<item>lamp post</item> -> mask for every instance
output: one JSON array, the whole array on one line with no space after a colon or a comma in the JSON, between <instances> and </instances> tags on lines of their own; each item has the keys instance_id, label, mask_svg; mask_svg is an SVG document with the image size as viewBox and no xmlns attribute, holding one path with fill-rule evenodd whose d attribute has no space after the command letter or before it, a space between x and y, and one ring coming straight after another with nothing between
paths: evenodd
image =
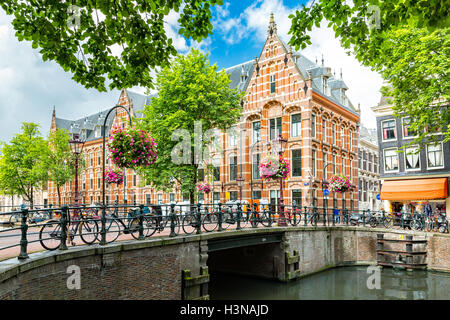
<instances>
[{"instance_id":1,"label":"lamp post","mask_svg":"<svg viewBox=\"0 0 450 320\"><path fill-rule=\"evenodd\" d=\"M244 178L243 180L242 175L240 175L236 180L238 184L239 190L239 195L240 203L242 203L242 189Z\"/></svg>"},{"instance_id":2,"label":"lamp post","mask_svg":"<svg viewBox=\"0 0 450 320\"><path fill-rule=\"evenodd\" d=\"M129 122L130 128L132 125L132 120L131 115L128 109L123 106L117 105L109 110L105 117L101 132L102 132L103 141L103 145L102 178L102 205L103 207L101 219L101 235L100 244L105 246L106 242L106 221L105 188L106 184L105 183L105 169L106 161L105 157L106 141L105 142L106 134L106 124L108 117L112 111L118 108L123 108L127 113L129 118Z\"/></svg>"},{"instance_id":3,"label":"lamp post","mask_svg":"<svg viewBox=\"0 0 450 320\"><path fill-rule=\"evenodd\" d=\"M287 223L285 218L284 209L283 185L283 177L280 177L280 189L279 210L279 215L278 226L287 226ZM287 140L282 137L281 133L280 133L277 141L279 145L279 148L278 153L280 158L282 157Z\"/></svg>"},{"instance_id":4,"label":"lamp post","mask_svg":"<svg viewBox=\"0 0 450 320\"><path fill-rule=\"evenodd\" d=\"M74 155L75 177L75 187L74 202L74 206L77 207L79 206L78 182L78 174L79 156L82 152L84 145L85 141L81 140L79 134L73 134L73 139L69 140L69 145L70 143L71 150Z\"/></svg>"}]
</instances>

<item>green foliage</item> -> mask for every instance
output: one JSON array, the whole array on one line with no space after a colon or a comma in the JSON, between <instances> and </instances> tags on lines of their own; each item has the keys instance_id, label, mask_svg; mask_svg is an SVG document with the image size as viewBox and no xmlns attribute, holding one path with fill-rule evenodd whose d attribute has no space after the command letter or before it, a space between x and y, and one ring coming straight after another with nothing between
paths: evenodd
<instances>
[{"instance_id":1,"label":"green foliage","mask_svg":"<svg viewBox=\"0 0 450 320\"><path fill-rule=\"evenodd\" d=\"M47 180L48 176L47 165L45 159L48 152L46 141L40 135L37 124L33 123L24 122L21 129L21 133L15 135L12 139L9 144L4 143L1 151L2 155L0 159L0 192L9 195L14 194L22 196L33 206L33 194L36 189L40 189Z\"/></svg>"},{"instance_id":2,"label":"green foliage","mask_svg":"<svg viewBox=\"0 0 450 320\"><path fill-rule=\"evenodd\" d=\"M428 133L442 133L445 141L450 141L450 111L448 107L450 100L450 29L446 28L429 32L425 29L400 29L392 32L390 41L386 43L383 49L387 58L380 72L390 85L382 88L383 94L388 97L392 97L389 102L393 103L394 115L398 117L408 116L411 120L411 130L417 133L417 137L407 145L418 144L439 139L437 135L432 135Z\"/></svg>"},{"instance_id":3,"label":"green foliage","mask_svg":"<svg viewBox=\"0 0 450 320\"><path fill-rule=\"evenodd\" d=\"M106 91L105 83L108 77L111 82L109 87L119 89L137 86L152 87L151 69L168 64L170 59L176 52L171 39L167 37L164 27L164 20L171 11L180 12L179 22L180 26L179 33L185 37L200 41L212 33L211 14L211 6L224 4L222 0L191 0L187 1L177 0L118 0L110 1L100 0L46 1L30 1L10 0L1 2L1 7L10 15L14 15L13 25L18 39L31 41L33 49L39 47L43 60L54 60L67 72L72 72L74 80L88 88L95 88L100 91ZM119 58L112 50L113 46L124 49Z\"/></svg>"},{"instance_id":4,"label":"green foliage","mask_svg":"<svg viewBox=\"0 0 450 320\"><path fill-rule=\"evenodd\" d=\"M152 99L151 104L144 109L143 116L137 127L150 131L158 146L158 159L153 165L142 170L141 174L145 177L147 182L157 189L165 191L172 190L175 179L180 184L182 193L190 193L191 202L196 188L198 164L193 155L206 149L213 139L204 134L208 130L229 128L237 122L242 112L240 101L243 95L236 90L229 87L230 79L223 69L219 73L216 65L210 66L208 57L193 49L188 55L178 55L171 65L163 68L157 75L158 96ZM186 133L191 153L188 163L177 164L172 161L172 152L179 142L178 138L172 141L172 135L182 129ZM201 141L194 139L194 135L196 124L201 126L203 137Z\"/></svg>"},{"instance_id":5,"label":"green foliage","mask_svg":"<svg viewBox=\"0 0 450 320\"><path fill-rule=\"evenodd\" d=\"M292 36L290 42L297 50L311 44L310 36L305 33L311 30L314 25L319 26L321 21L325 19L341 41L341 45L354 55L362 64L378 71L389 84L392 90L386 88L381 91L392 98L394 112L396 116L410 116L413 123L412 129L421 134L413 143L421 143L430 138L425 129L434 133L439 127L445 135L445 140L449 139L448 127L449 123L448 98L449 68L449 49L448 32L450 25L448 13L449 2L440 0L415 1L409 0L373 0L367 1L355 0L352 7L339 0L319 0L290 16L292 24L289 32ZM445 106L440 112L439 106Z\"/></svg>"},{"instance_id":6,"label":"green foliage","mask_svg":"<svg viewBox=\"0 0 450 320\"><path fill-rule=\"evenodd\" d=\"M48 169L49 180L53 181L56 187L58 195L58 206L61 202L60 188L63 186L73 178L75 174L73 161L75 160L69 144L70 137L67 131L63 129L57 129L49 134L47 152L45 156L46 165Z\"/></svg>"}]
</instances>

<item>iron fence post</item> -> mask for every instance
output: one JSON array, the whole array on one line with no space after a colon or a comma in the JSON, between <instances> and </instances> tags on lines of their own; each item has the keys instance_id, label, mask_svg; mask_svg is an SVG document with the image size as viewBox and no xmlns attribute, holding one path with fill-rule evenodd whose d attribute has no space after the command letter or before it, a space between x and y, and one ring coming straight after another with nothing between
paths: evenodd
<instances>
[{"instance_id":1,"label":"iron fence post","mask_svg":"<svg viewBox=\"0 0 450 320\"><path fill-rule=\"evenodd\" d=\"M326 210L327 209L323 208L323 226L326 226Z\"/></svg>"},{"instance_id":2,"label":"iron fence post","mask_svg":"<svg viewBox=\"0 0 450 320\"><path fill-rule=\"evenodd\" d=\"M201 204L199 203L198 202L196 208L197 222L197 226L196 224L197 229L196 234L201 234Z\"/></svg>"},{"instance_id":3,"label":"iron fence post","mask_svg":"<svg viewBox=\"0 0 450 320\"><path fill-rule=\"evenodd\" d=\"M344 209L343 210L344 215L346 222L347 227L349 223L349 217L350 219L348 212L346 208Z\"/></svg>"},{"instance_id":4,"label":"iron fence post","mask_svg":"<svg viewBox=\"0 0 450 320\"><path fill-rule=\"evenodd\" d=\"M271 212L269 209L268 212L269 222L268 227L271 227L273 222L271 214ZM266 208L264 208L263 211L263 216L267 215L265 214L266 212ZM283 205L283 209L284 211L284 207Z\"/></svg>"},{"instance_id":5,"label":"iron fence post","mask_svg":"<svg viewBox=\"0 0 450 320\"><path fill-rule=\"evenodd\" d=\"M218 209L219 209L217 214L218 216L218 231L223 231L223 225L222 227L223 218L223 214L221 208L221 204L219 201L219 204Z\"/></svg>"},{"instance_id":6,"label":"iron fence post","mask_svg":"<svg viewBox=\"0 0 450 320\"><path fill-rule=\"evenodd\" d=\"M139 207L139 220L138 218L139 226L139 240L143 240L145 239L143 229L143 214L144 216L143 209L144 205L142 204L140 204Z\"/></svg>"},{"instance_id":7,"label":"iron fence post","mask_svg":"<svg viewBox=\"0 0 450 320\"><path fill-rule=\"evenodd\" d=\"M365 220L366 216L365 210L362 211L363 217L363 227L365 227L365 222L366 218Z\"/></svg>"},{"instance_id":8,"label":"iron fence post","mask_svg":"<svg viewBox=\"0 0 450 320\"><path fill-rule=\"evenodd\" d=\"M308 207L304 206L304 226L307 226L307 208Z\"/></svg>"},{"instance_id":9,"label":"iron fence post","mask_svg":"<svg viewBox=\"0 0 450 320\"><path fill-rule=\"evenodd\" d=\"M100 232L101 236L100 245L105 245L107 244L106 239L106 207L104 203L102 205L101 225L101 230Z\"/></svg>"},{"instance_id":10,"label":"iron fence post","mask_svg":"<svg viewBox=\"0 0 450 320\"><path fill-rule=\"evenodd\" d=\"M236 228L237 230L241 230L242 229L240 223L241 218L241 214L242 206L240 202L239 201L237 208L237 226Z\"/></svg>"},{"instance_id":11,"label":"iron fence post","mask_svg":"<svg viewBox=\"0 0 450 320\"><path fill-rule=\"evenodd\" d=\"M296 212L297 214L296 202L297 201L293 200L292 212L293 216L293 222L295 227L297 225L296 220Z\"/></svg>"},{"instance_id":12,"label":"iron fence post","mask_svg":"<svg viewBox=\"0 0 450 320\"><path fill-rule=\"evenodd\" d=\"M252 204L251 217L251 222L252 228L257 228L258 221L255 221L256 217L256 205L257 207L256 203L254 203Z\"/></svg>"},{"instance_id":13,"label":"iron fence post","mask_svg":"<svg viewBox=\"0 0 450 320\"><path fill-rule=\"evenodd\" d=\"M28 213L28 208L27 210L26 208L21 210L21 232L20 249L20 253L18 257L18 259L26 259L29 257L27 253L27 247L28 243L27 238L27 233L28 227L27 223Z\"/></svg>"},{"instance_id":14,"label":"iron fence post","mask_svg":"<svg viewBox=\"0 0 450 320\"><path fill-rule=\"evenodd\" d=\"M67 226L68 208L65 204L62 208L61 213L60 226L61 224L61 242L59 248L61 250L68 250L66 242L67 238Z\"/></svg>"},{"instance_id":15,"label":"iron fence post","mask_svg":"<svg viewBox=\"0 0 450 320\"><path fill-rule=\"evenodd\" d=\"M170 235L168 236L173 237L177 236L176 235L175 230L175 216L174 209L175 205L176 204L172 203L170 205Z\"/></svg>"}]
</instances>

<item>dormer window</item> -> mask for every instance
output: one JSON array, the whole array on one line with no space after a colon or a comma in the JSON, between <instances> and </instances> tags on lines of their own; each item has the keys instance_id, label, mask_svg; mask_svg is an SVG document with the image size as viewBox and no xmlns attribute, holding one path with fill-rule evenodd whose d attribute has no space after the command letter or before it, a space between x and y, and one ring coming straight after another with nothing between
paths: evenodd
<instances>
[{"instance_id":1,"label":"dormer window","mask_svg":"<svg viewBox=\"0 0 450 320\"><path fill-rule=\"evenodd\" d=\"M82 129L81 132L81 139L82 141L86 140L86 129Z\"/></svg>"},{"instance_id":2,"label":"dormer window","mask_svg":"<svg viewBox=\"0 0 450 320\"><path fill-rule=\"evenodd\" d=\"M329 91L328 81L327 77L323 76L322 77L322 90L324 94L328 95L330 94Z\"/></svg>"},{"instance_id":3,"label":"dormer window","mask_svg":"<svg viewBox=\"0 0 450 320\"><path fill-rule=\"evenodd\" d=\"M345 106L347 106L347 98L345 93L345 89L341 89L341 103Z\"/></svg>"},{"instance_id":4,"label":"dormer window","mask_svg":"<svg viewBox=\"0 0 450 320\"><path fill-rule=\"evenodd\" d=\"M101 136L101 128L103 128L99 125L98 124L95 128L95 137L97 138Z\"/></svg>"}]
</instances>

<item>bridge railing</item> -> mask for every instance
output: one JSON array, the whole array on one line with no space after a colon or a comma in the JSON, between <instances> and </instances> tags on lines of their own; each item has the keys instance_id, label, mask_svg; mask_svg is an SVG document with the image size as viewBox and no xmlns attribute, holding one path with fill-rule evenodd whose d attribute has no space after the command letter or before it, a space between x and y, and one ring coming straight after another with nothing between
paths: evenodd
<instances>
[{"instance_id":1,"label":"bridge railing","mask_svg":"<svg viewBox=\"0 0 450 320\"><path fill-rule=\"evenodd\" d=\"M0 260L12 257L27 259L28 253L43 250L66 250L69 245L89 245L96 244L105 245L116 241L133 239L143 240L156 235L176 236L218 231L279 226L350 226L395 228L413 228L411 221L421 221L421 227L416 229L425 229L425 217L420 215L416 216L406 216L391 212L325 207L314 207L298 206L294 203L281 206L273 204L244 204L236 203L202 203L192 204L180 203L164 204L130 205L118 204L103 206L99 205L37 209L24 209L0 213L0 219L3 223L0 233Z\"/></svg>"}]
</instances>

